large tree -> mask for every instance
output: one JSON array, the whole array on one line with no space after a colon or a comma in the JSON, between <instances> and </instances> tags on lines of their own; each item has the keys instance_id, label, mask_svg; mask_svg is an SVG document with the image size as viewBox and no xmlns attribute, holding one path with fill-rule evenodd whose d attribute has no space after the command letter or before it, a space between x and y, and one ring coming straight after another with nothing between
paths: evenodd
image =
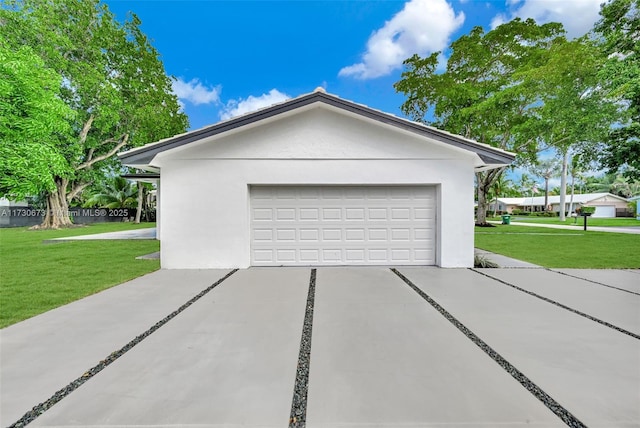
<instances>
[{"instance_id":1,"label":"large tree","mask_svg":"<svg viewBox=\"0 0 640 428\"><path fill-rule=\"evenodd\" d=\"M404 62L405 68L401 79L394 86L398 92L404 93L407 99L400 109L414 120L426 122L442 129L474 139L482 143L518 153L520 162L532 161L537 154L539 142L539 112L540 104L539 85L523 77L526 72L546 62L550 47L555 43L565 43L563 26L555 23L538 25L532 20L516 19L487 32L481 27L476 27L450 45L450 55L443 73L438 68L441 51L424 58L415 55ZM500 169L477 173L477 193L478 201L477 224L486 224L487 194L493 183L500 174Z\"/></svg>"},{"instance_id":2,"label":"large tree","mask_svg":"<svg viewBox=\"0 0 640 428\"><path fill-rule=\"evenodd\" d=\"M12 49L0 33L0 194L17 200L45 191L53 191L57 188L53 176L63 176L67 170L67 162L59 151L73 133L70 123L75 113L59 98L61 78L54 70L47 68L41 58L27 45Z\"/></svg>"},{"instance_id":3,"label":"large tree","mask_svg":"<svg viewBox=\"0 0 640 428\"><path fill-rule=\"evenodd\" d=\"M603 165L613 171L620 169L629 177L640 179L640 0L614 0L602 4L601 19L595 26L595 32L599 39L603 52L608 59L600 72L602 83L609 91L608 95L617 101L627 116L613 127L609 135L606 147L601 158Z\"/></svg>"},{"instance_id":4,"label":"large tree","mask_svg":"<svg viewBox=\"0 0 640 428\"><path fill-rule=\"evenodd\" d=\"M541 105L538 111L540 118L537 131L543 149L553 148L562 160L560 173L561 181L560 205L565 207L568 161L570 156L579 161L587 163L595 159L597 152L596 147L606 135L616 116L616 106L605 96L599 83L598 72L605 60L600 51L589 38L585 37L566 42L553 44L550 48L547 61L525 73L526 78L539 87ZM560 219L565 220L565 210L560 209Z\"/></svg>"},{"instance_id":5,"label":"large tree","mask_svg":"<svg viewBox=\"0 0 640 428\"><path fill-rule=\"evenodd\" d=\"M0 10L0 24L11 48L29 46L42 60L46 67L55 71L61 77L60 98L76 113L69 124L74 132L58 145L58 153L64 160L64 170L52 168L49 172L50 178L55 184L55 188L42 188L47 194L48 215L44 218L43 227L59 227L71 224L67 211L69 202L91 183L106 172L119 169L114 154L120 151L182 132L187 128L187 118L180 110L176 96L172 93L171 80L166 74L158 53L140 29L140 20L133 14L125 23L119 23L105 5L96 0L10 0Z\"/></svg>"}]
</instances>

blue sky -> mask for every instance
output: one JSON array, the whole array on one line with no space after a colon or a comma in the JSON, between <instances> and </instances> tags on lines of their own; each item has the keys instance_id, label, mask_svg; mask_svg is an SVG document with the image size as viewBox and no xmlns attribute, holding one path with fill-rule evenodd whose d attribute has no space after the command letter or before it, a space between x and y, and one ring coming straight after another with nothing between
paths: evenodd
<instances>
[{"instance_id":1,"label":"blue sky","mask_svg":"<svg viewBox=\"0 0 640 428\"><path fill-rule=\"evenodd\" d=\"M449 43L478 25L488 29L515 16L531 17L540 22L558 21L563 23L571 36L579 36L589 30L598 17L600 0L426 0L394 1L155 1L129 1L107 0L107 4L118 20L124 20L130 10L142 19L142 28L160 53L167 72L176 78L174 88L194 129L240 114L313 91L317 86L323 86L330 93L399 116L403 95L395 93L392 84L400 79L402 61L414 53L425 55L445 49Z\"/></svg>"}]
</instances>

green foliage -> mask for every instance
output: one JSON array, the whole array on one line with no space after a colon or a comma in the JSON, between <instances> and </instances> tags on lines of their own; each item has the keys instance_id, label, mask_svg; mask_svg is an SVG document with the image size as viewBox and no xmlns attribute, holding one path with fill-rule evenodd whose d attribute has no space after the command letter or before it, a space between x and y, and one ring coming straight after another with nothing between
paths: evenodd
<instances>
[{"instance_id":1,"label":"green foliage","mask_svg":"<svg viewBox=\"0 0 640 428\"><path fill-rule=\"evenodd\" d=\"M403 62L406 68L401 79L394 86L397 91L408 97L401 107L402 111L414 120L426 122L453 133L460 134L480 142L518 153L519 162L534 161L539 145L540 82L528 77L531 70L547 62L551 45L565 41L562 25L554 23L538 25L532 20L515 19L486 33L482 27L474 27L470 33L453 42L450 47L451 52L445 71L441 73L437 69L440 52L436 52L425 58L415 55ZM477 173L478 193L478 222L483 224L485 217L486 197L500 170ZM431 122L425 118L432 113L434 118Z\"/></svg>"},{"instance_id":2,"label":"green foliage","mask_svg":"<svg viewBox=\"0 0 640 428\"><path fill-rule=\"evenodd\" d=\"M477 268L499 268L500 266L496 263L490 260L484 255L479 254L475 254L474 257L474 267Z\"/></svg>"},{"instance_id":3,"label":"green foliage","mask_svg":"<svg viewBox=\"0 0 640 428\"><path fill-rule=\"evenodd\" d=\"M137 208L137 186L131 183L127 180L116 175L101 188L94 191L83 204L84 207L97 207L114 209L117 208Z\"/></svg>"},{"instance_id":4,"label":"green foliage","mask_svg":"<svg viewBox=\"0 0 640 428\"><path fill-rule=\"evenodd\" d=\"M537 147L536 141L528 131L532 120L536 118L538 95L536 86L522 80L523 74L545 60L549 46L562 38L563 30L559 24L547 24L539 26L532 20L523 21L516 19L486 33L482 27L477 27L451 44L451 53L444 73L439 73L437 68L439 51L423 59L415 55L404 62L406 69L402 74L402 79L394 85L396 90L405 94L407 99L400 109L414 120L424 121L428 112L432 110L434 119L430 124L495 147L510 150L519 150L519 154L534 160Z\"/></svg>"},{"instance_id":5,"label":"green foliage","mask_svg":"<svg viewBox=\"0 0 640 428\"><path fill-rule=\"evenodd\" d=\"M9 325L87 296L134 278L159 269L159 260L136 260L135 257L159 251L159 241L154 240L104 241L79 241L54 244L43 244L43 240L61 237L154 227L153 223L140 224L126 223L106 223L55 231L33 231L22 228L0 229L0 271L0 328ZM28 274L25 274L25 266L28 266ZM65 269L59 269L62 262Z\"/></svg>"},{"instance_id":6,"label":"green foliage","mask_svg":"<svg viewBox=\"0 0 640 428\"><path fill-rule=\"evenodd\" d=\"M558 217L559 213L552 211L545 211L541 212L535 212L529 214L533 217Z\"/></svg>"},{"instance_id":7,"label":"green foliage","mask_svg":"<svg viewBox=\"0 0 640 428\"><path fill-rule=\"evenodd\" d=\"M581 206L576 209L576 212L580 215L589 215L587 216L594 214L596 210L596 207L588 206Z\"/></svg>"},{"instance_id":8,"label":"green foliage","mask_svg":"<svg viewBox=\"0 0 640 428\"><path fill-rule=\"evenodd\" d=\"M48 172L47 183L55 182L59 194L56 202L61 204L77 195L90 183L119 168L119 161L113 156L116 152L158 140L185 131L187 127L187 118L180 110L177 99L171 88L172 79L166 74L158 53L140 29L141 21L133 14L121 25L106 6L97 0L56 0L6 0L0 11L0 20L8 49L18 50L26 46L39 57L45 68L57 73L57 84L48 85L75 114L68 120L73 132L60 135L54 153L67 164L64 172L52 167ZM31 150L25 153L27 157L38 155L39 150ZM32 144L42 144L39 139Z\"/></svg>"},{"instance_id":9,"label":"green foliage","mask_svg":"<svg viewBox=\"0 0 640 428\"><path fill-rule=\"evenodd\" d=\"M589 192L599 193L603 192L610 193L627 198L640 194L640 180L634 180L624 176L621 174L606 174L596 177L589 177L584 181Z\"/></svg>"},{"instance_id":10,"label":"green foliage","mask_svg":"<svg viewBox=\"0 0 640 428\"><path fill-rule=\"evenodd\" d=\"M599 39L602 51L607 60L600 72L601 82L608 91L608 96L618 101L625 116L617 126L613 127L608 138L606 149L600 158L604 166L612 171L621 170L629 177L640 179L640 37L640 0L614 0L602 4L601 19L595 26L595 32Z\"/></svg>"},{"instance_id":11,"label":"green foliage","mask_svg":"<svg viewBox=\"0 0 640 428\"><path fill-rule=\"evenodd\" d=\"M533 129L538 135L543 147L555 148L559 153L573 152L573 161L584 165L595 159L596 147L609 130L610 126L617 118L615 104L604 94L599 81L598 73L606 58L591 39L584 37L570 41L564 41L552 44L549 48L547 61L525 72L523 76L534 84L537 84L541 103L537 111L539 118Z\"/></svg>"},{"instance_id":12,"label":"green foliage","mask_svg":"<svg viewBox=\"0 0 640 428\"><path fill-rule=\"evenodd\" d=\"M69 164L60 152L72 133L70 122L75 114L60 98L61 77L53 70L45 66L44 62L27 46L11 48L4 37L0 34L0 142L0 195L15 199L22 199L28 196L55 189L54 175L63 176L70 173Z\"/></svg>"}]
</instances>

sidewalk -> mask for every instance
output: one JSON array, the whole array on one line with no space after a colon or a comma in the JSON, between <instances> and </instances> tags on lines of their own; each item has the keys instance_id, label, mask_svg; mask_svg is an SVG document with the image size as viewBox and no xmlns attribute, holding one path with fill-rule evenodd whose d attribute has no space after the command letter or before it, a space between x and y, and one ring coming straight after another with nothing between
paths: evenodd
<instances>
[{"instance_id":1,"label":"sidewalk","mask_svg":"<svg viewBox=\"0 0 640 428\"><path fill-rule=\"evenodd\" d=\"M475 254L480 255L485 257L489 260L497 264L501 268L542 268L538 265L516 259L511 258L498 254L492 253L488 251L477 248L474 248Z\"/></svg>"},{"instance_id":2,"label":"sidewalk","mask_svg":"<svg viewBox=\"0 0 640 428\"><path fill-rule=\"evenodd\" d=\"M587 231L609 232L612 233L640 234L640 228L636 227L592 227L587 224ZM512 222L509 224L516 226L520 226L541 227L557 229L574 230L583 230L582 224L578 226L566 225L561 225L517 222ZM488 221L488 223L497 224L501 224L501 221Z\"/></svg>"}]
</instances>

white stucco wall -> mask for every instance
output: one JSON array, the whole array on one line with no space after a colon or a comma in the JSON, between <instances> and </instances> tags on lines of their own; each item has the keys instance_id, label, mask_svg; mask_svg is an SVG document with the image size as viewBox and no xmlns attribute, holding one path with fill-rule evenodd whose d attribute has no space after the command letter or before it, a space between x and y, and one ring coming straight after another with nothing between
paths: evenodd
<instances>
[{"instance_id":1,"label":"white stucco wall","mask_svg":"<svg viewBox=\"0 0 640 428\"><path fill-rule=\"evenodd\" d=\"M161 167L161 185L160 190L162 228L161 261L162 268L244 268L250 266L250 236L249 185L302 185L438 185L437 242L437 264L443 267L468 267L473 265L473 166L476 161L475 155L442 145L365 120L349 118L323 108L319 108L260 127L215 140L190 145L186 148L162 153L155 161L155 165Z\"/></svg>"}]
</instances>

